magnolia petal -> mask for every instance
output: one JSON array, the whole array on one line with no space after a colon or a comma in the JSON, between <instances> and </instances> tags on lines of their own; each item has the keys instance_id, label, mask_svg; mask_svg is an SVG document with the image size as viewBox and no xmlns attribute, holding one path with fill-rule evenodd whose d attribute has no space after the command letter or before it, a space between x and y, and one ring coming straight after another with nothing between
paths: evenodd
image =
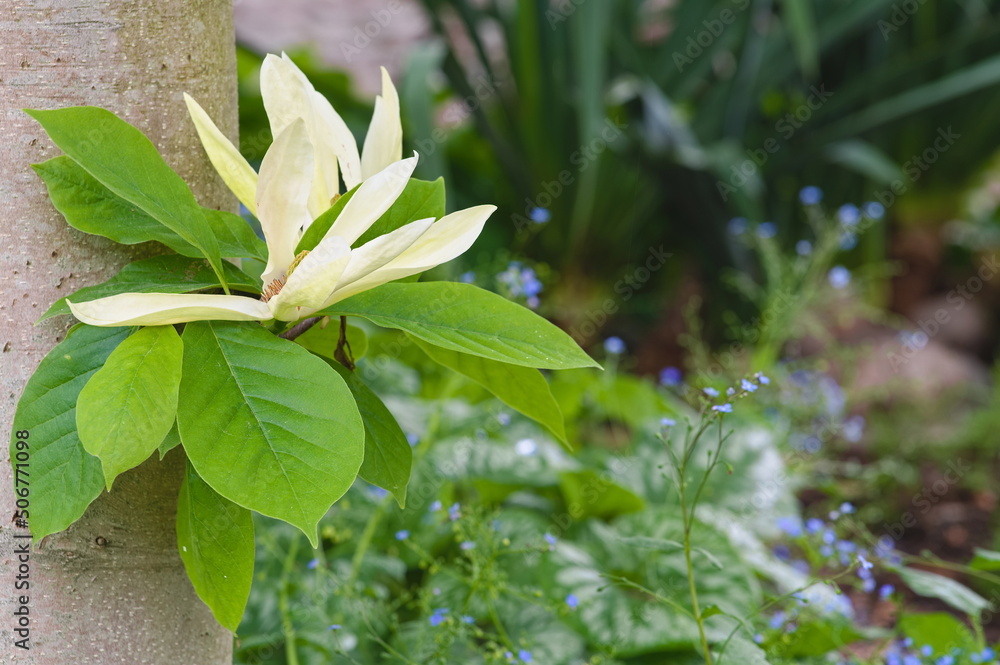
<instances>
[{"instance_id":1,"label":"magnolia petal","mask_svg":"<svg viewBox=\"0 0 1000 665\"><path fill-rule=\"evenodd\" d=\"M389 209L403 191L417 163L417 157L415 152L413 157L398 161L365 180L351 198L320 243L321 244L331 237L339 237L352 245L383 214Z\"/></svg>"},{"instance_id":2,"label":"magnolia petal","mask_svg":"<svg viewBox=\"0 0 1000 665\"><path fill-rule=\"evenodd\" d=\"M257 201L258 215L268 248L268 262L262 279L265 285L282 275L294 258L294 250L300 236L301 229L312 220L307 206L313 170L313 150L302 119L297 119L277 136L262 160L257 191Z\"/></svg>"},{"instance_id":3,"label":"magnolia petal","mask_svg":"<svg viewBox=\"0 0 1000 665\"><path fill-rule=\"evenodd\" d=\"M312 97L316 123L317 135L313 140L334 154L339 164L344 182L349 191L362 181L361 161L354 136L346 124L327 99L317 92L313 90ZM335 180L328 185L331 194L339 192L339 184Z\"/></svg>"},{"instance_id":4,"label":"magnolia petal","mask_svg":"<svg viewBox=\"0 0 1000 665\"><path fill-rule=\"evenodd\" d=\"M260 77L261 94L273 136L276 137L297 119L307 119L311 110L311 93L315 89L298 67L284 54L280 57L268 53L261 66Z\"/></svg>"},{"instance_id":5,"label":"magnolia petal","mask_svg":"<svg viewBox=\"0 0 1000 665\"><path fill-rule=\"evenodd\" d=\"M255 298L228 295L196 294L126 293L81 303L67 302L75 317L82 322L92 326L109 327L137 325L165 325L202 320L257 321L270 320L272 316L266 304Z\"/></svg>"},{"instance_id":6,"label":"magnolia petal","mask_svg":"<svg viewBox=\"0 0 1000 665\"><path fill-rule=\"evenodd\" d=\"M258 178L257 174L239 151L217 127L206 112L192 97L185 93L184 99L200 139L212 164L230 190L236 195L239 200L252 214L256 215L256 203L255 196Z\"/></svg>"},{"instance_id":7,"label":"magnolia petal","mask_svg":"<svg viewBox=\"0 0 1000 665\"><path fill-rule=\"evenodd\" d=\"M386 69L382 67L382 95L376 98L374 111L365 140L361 159L362 177L366 179L384 169L389 165L400 160L402 156L402 132L398 94Z\"/></svg>"},{"instance_id":8,"label":"magnolia petal","mask_svg":"<svg viewBox=\"0 0 1000 665\"><path fill-rule=\"evenodd\" d=\"M329 296L350 260L351 251L348 243L339 238L333 238L330 242L324 243L306 255L294 269L279 293L271 298L267 303L274 318L286 321L296 320L307 314L302 314L301 309L307 308L311 311L317 310Z\"/></svg>"},{"instance_id":9,"label":"magnolia petal","mask_svg":"<svg viewBox=\"0 0 1000 665\"><path fill-rule=\"evenodd\" d=\"M420 273L453 259L468 250L479 236L489 216L496 210L496 206L486 205L471 208L450 214L435 223L407 249L394 259L364 277L337 290L322 306L325 307L351 296L389 282Z\"/></svg>"},{"instance_id":10,"label":"magnolia petal","mask_svg":"<svg viewBox=\"0 0 1000 665\"><path fill-rule=\"evenodd\" d=\"M434 224L434 218L411 222L391 232L378 237L352 251L350 260L348 264L336 285L336 289L341 289L377 270L396 258L414 244Z\"/></svg>"}]
</instances>

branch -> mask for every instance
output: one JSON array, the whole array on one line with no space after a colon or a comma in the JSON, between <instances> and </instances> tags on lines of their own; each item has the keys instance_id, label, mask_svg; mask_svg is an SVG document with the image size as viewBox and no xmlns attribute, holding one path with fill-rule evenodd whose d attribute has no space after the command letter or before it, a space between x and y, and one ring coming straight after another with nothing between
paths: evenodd
<instances>
[{"instance_id":1,"label":"branch","mask_svg":"<svg viewBox=\"0 0 1000 665\"><path fill-rule=\"evenodd\" d=\"M280 337L289 340L293 340L306 332L318 323L323 317L311 317L300 322L288 330L278 335Z\"/></svg>"}]
</instances>

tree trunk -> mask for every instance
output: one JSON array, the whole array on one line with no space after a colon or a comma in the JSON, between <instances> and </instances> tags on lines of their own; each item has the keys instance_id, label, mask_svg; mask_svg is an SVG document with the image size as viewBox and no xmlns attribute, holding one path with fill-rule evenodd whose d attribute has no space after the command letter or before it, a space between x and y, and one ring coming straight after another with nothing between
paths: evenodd
<instances>
[{"instance_id":1,"label":"tree trunk","mask_svg":"<svg viewBox=\"0 0 1000 665\"><path fill-rule=\"evenodd\" d=\"M51 303L81 287L106 280L128 261L156 250L150 247L127 248L72 230L49 203L43 183L28 166L58 154L37 124L21 108L51 109L78 104L106 107L140 128L193 189L202 205L233 210L235 202L212 170L188 118L181 93L190 92L233 139L236 133L236 79L231 0L3 0L0 10L0 356L0 424L9 433L17 399L41 358L60 340L71 322L65 317L32 325ZM177 450L162 463L152 460L121 477L110 494L104 492L70 530L46 538L30 556L30 591L14 591L17 560L11 522L14 506L8 450L3 445L0 465L0 661L49 665L87 664L222 665L232 662L232 634L220 627L192 590L175 547L174 518L184 456ZM30 652L14 647L14 600L24 592L30 597Z\"/></svg>"}]
</instances>

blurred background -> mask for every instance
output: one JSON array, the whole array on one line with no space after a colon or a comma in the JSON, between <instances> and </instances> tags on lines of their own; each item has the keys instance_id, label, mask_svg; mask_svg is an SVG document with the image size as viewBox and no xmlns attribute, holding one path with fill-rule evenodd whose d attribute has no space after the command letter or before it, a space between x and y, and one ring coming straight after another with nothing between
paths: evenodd
<instances>
[{"instance_id":1,"label":"blurred background","mask_svg":"<svg viewBox=\"0 0 1000 665\"><path fill-rule=\"evenodd\" d=\"M381 369L373 384L421 443L411 493L428 483L427 501L398 512L386 499L361 487L332 511L320 557L279 528L266 537L258 567L273 586L256 585L238 662L413 662L698 663L678 616L637 611L657 603L633 588L582 617L584 594L565 580L618 576L640 585L669 584L669 563L607 551L607 528L647 537L675 517L663 510L660 422L696 413L705 387L721 390L761 371L772 382L736 409L735 480L711 493L714 513L699 516L746 577L712 584L723 610L746 618L771 662L956 663L990 662L1000 565L995 534L1000 398L995 386L1000 262L1000 2L985 0L236 0L242 152L257 163L271 141L257 82L262 55L286 50L360 137L365 132L384 65L400 91L405 147L421 154L416 178L447 180L449 210L490 202L500 207L472 251L433 277L473 282L518 300L559 324L607 367L603 375L564 373L551 378L577 452L568 456L479 392L425 372L421 359L383 351L391 342L372 332L367 361ZM790 575L835 578L845 551L889 538L905 561L971 587L984 604L914 583L891 567L841 588L838 624L818 606L788 601ZM534 563L546 581L503 569L467 532L495 520L517 524L511 532L545 539ZM605 501L568 527L563 562L544 560L555 513L569 504L585 474L601 474L621 460L640 460L602 490ZM454 598L486 589L500 599L458 619ZM749 520L747 510L768 477L783 479ZM944 631L929 656L911 647L931 629ZM458 460L443 480L431 471L444 459ZM403 547L421 528L428 533L419 546ZM465 508L462 521L445 514L451 504ZM470 439L478 452L453 448ZM329 577L304 581L317 568Z\"/></svg>"}]
</instances>

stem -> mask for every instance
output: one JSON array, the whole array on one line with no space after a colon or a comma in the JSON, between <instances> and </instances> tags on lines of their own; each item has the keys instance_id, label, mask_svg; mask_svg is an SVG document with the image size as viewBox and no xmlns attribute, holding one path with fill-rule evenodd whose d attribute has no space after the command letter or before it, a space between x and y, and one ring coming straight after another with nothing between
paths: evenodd
<instances>
[{"instance_id":1,"label":"stem","mask_svg":"<svg viewBox=\"0 0 1000 665\"><path fill-rule=\"evenodd\" d=\"M279 608L282 618L282 629L284 634L286 658L288 665L299 665L296 647L296 633L290 612L288 588L289 584L289 576L294 566L300 541L296 538L291 541L290 548L285 559L279 595Z\"/></svg>"},{"instance_id":2,"label":"stem","mask_svg":"<svg viewBox=\"0 0 1000 665\"><path fill-rule=\"evenodd\" d=\"M353 358L353 353L351 349L349 341L347 339L347 316L340 316L340 326L338 343L334 354L334 358L349 370L353 371L356 367Z\"/></svg>"},{"instance_id":3,"label":"stem","mask_svg":"<svg viewBox=\"0 0 1000 665\"><path fill-rule=\"evenodd\" d=\"M306 332L318 323L323 317L312 317L301 321L291 328L280 334L278 336L284 339L293 340Z\"/></svg>"}]
</instances>

